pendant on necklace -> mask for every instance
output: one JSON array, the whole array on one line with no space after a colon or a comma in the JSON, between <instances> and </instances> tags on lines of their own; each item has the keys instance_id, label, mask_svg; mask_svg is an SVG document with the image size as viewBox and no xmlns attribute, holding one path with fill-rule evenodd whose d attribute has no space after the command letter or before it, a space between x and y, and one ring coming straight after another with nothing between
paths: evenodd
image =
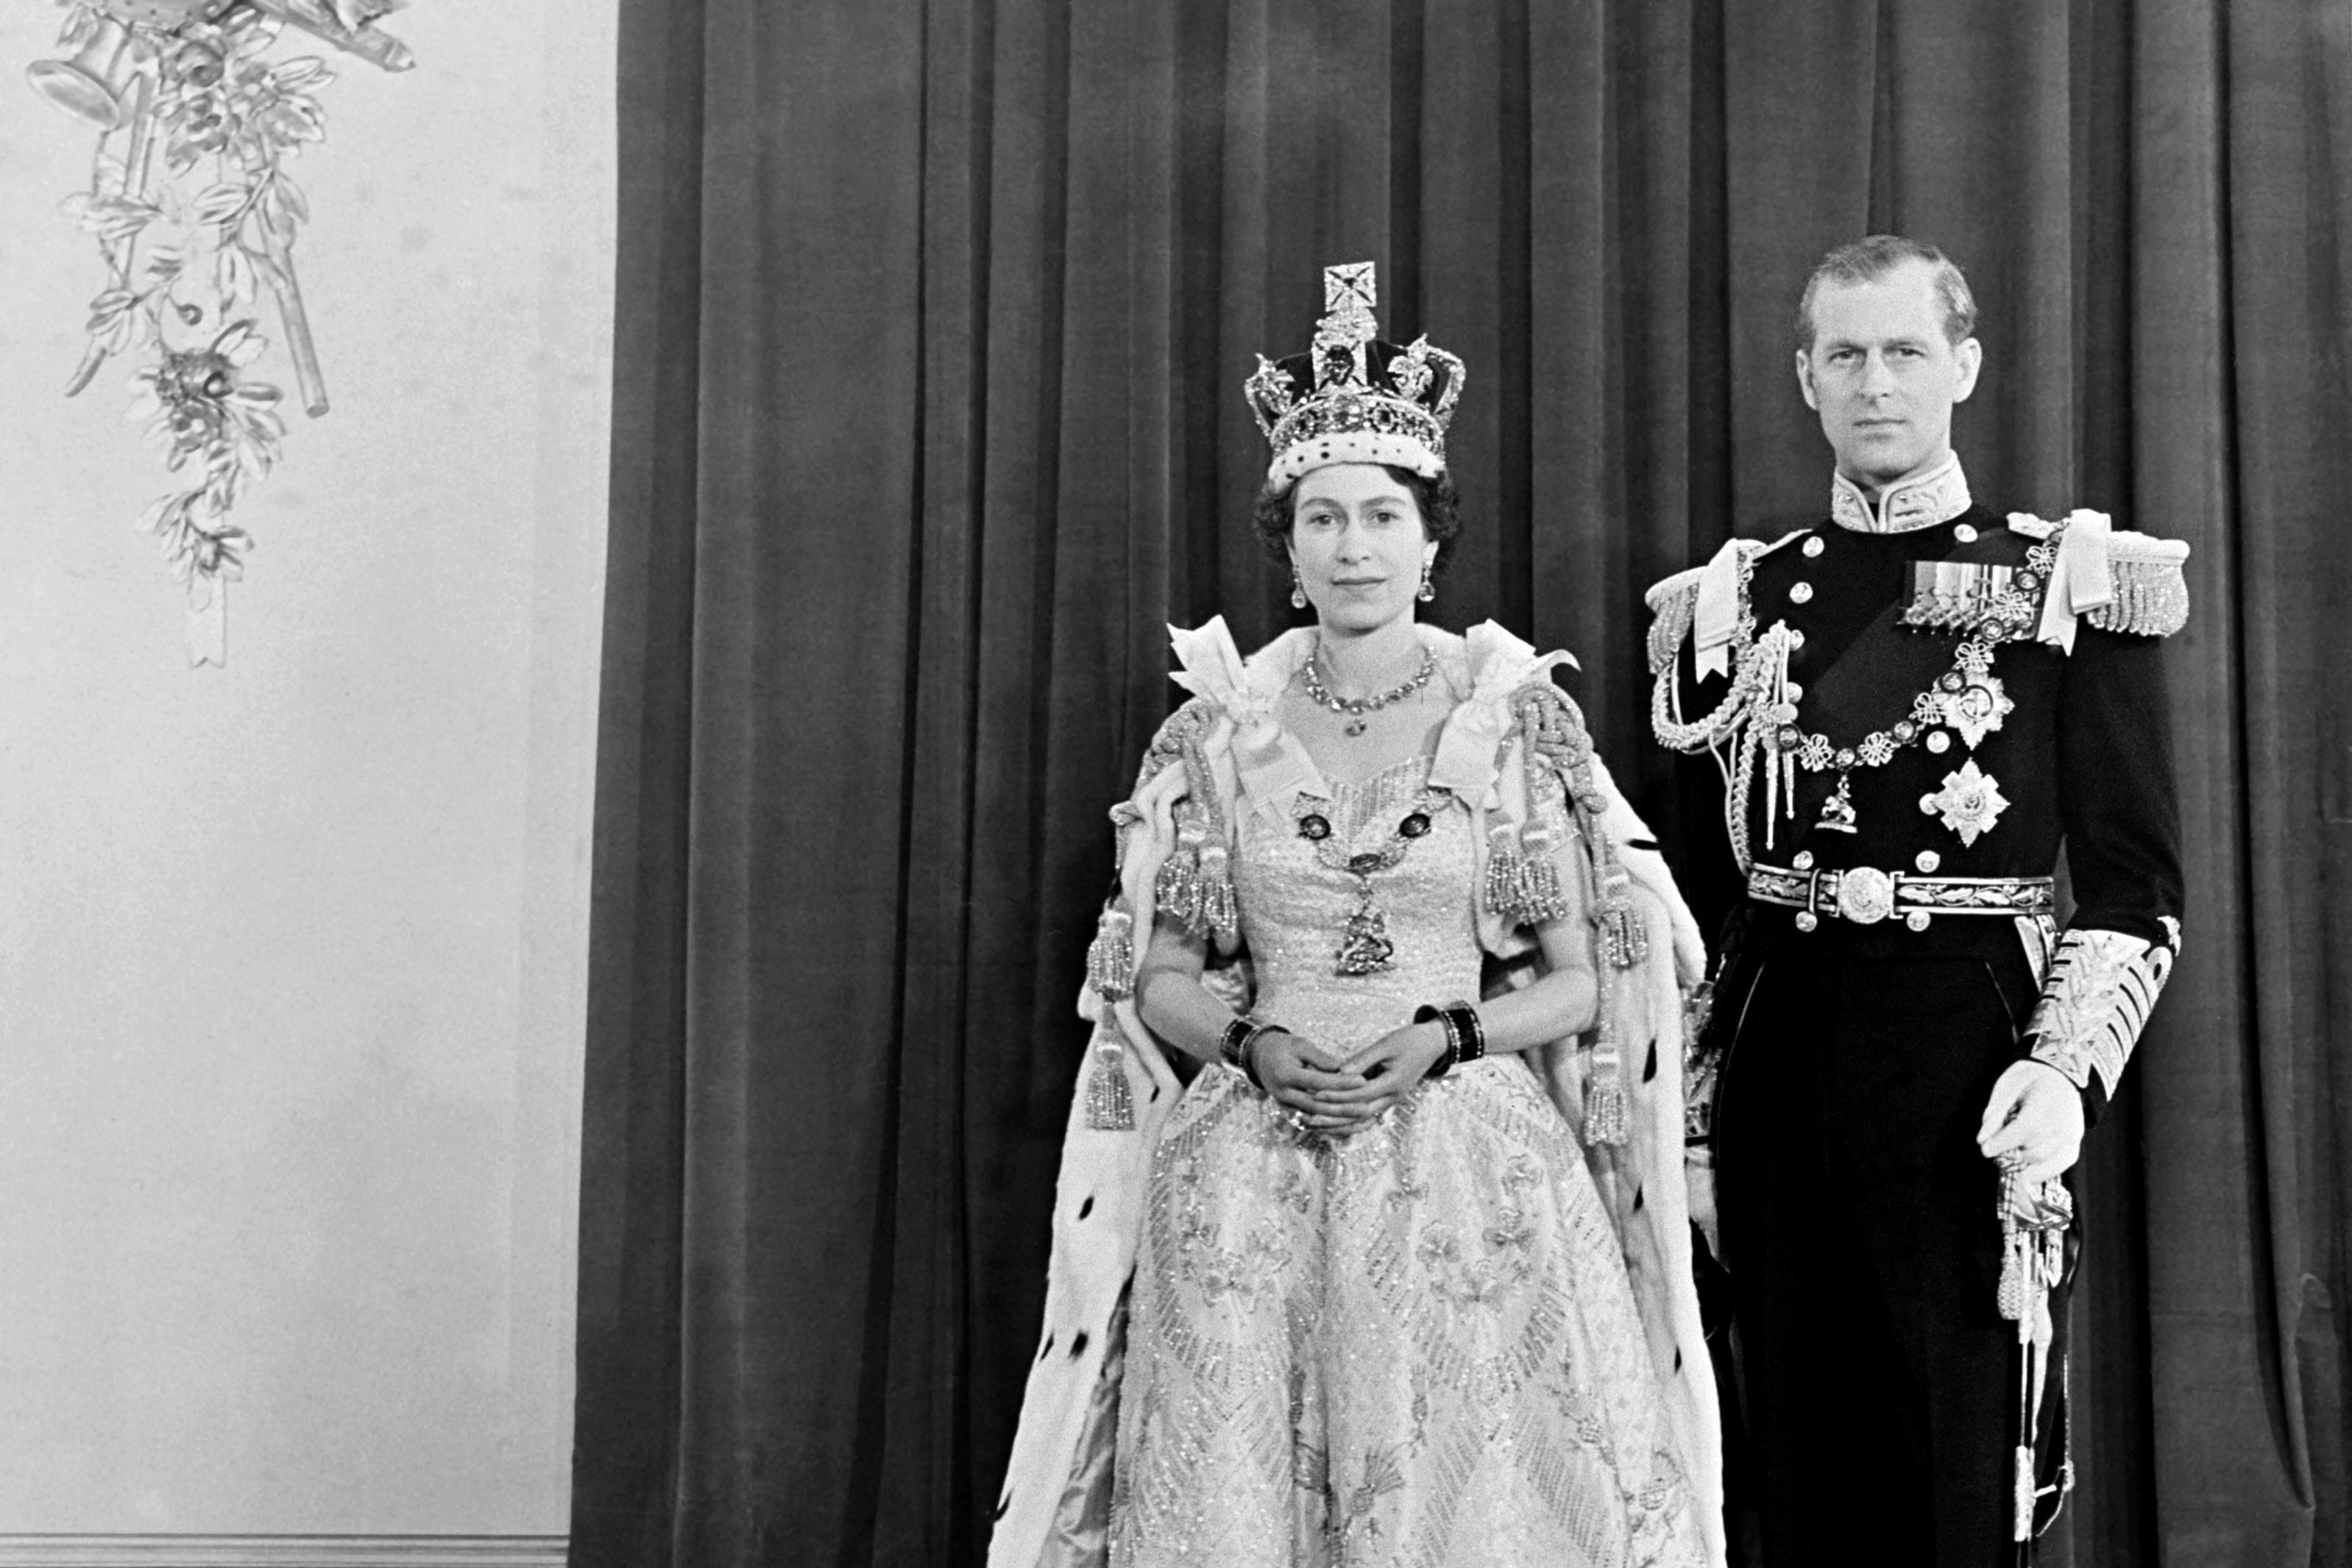
<instances>
[{"instance_id":1,"label":"pendant on necklace","mask_svg":"<svg viewBox=\"0 0 2352 1568\"><path fill-rule=\"evenodd\" d=\"M1358 907L1344 921L1341 945L1336 955L1336 974L1349 977L1360 977L1384 972L1391 967L1395 946L1387 934L1384 915L1373 901L1369 875L1359 872L1360 892Z\"/></svg>"},{"instance_id":2,"label":"pendant on necklace","mask_svg":"<svg viewBox=\"0 0 2352 1568\"><path fill-rule=\"evenodd\" d=\"M1361 716L1358 716L1349 721L1343 727L1343 733L1349 737L1360 737L1367 731L1368 720Z\"/></svg>"}]
</instances>

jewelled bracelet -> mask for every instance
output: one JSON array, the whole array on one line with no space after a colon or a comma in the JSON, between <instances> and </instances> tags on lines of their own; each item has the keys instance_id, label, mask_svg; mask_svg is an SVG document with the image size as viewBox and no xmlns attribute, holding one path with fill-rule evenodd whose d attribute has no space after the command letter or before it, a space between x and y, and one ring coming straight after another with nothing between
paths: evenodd
<instances>
[{"instance_id":1,"label":"jewelled bracelet","mask_svg":"<svg viewBox=\"0 0 2352 1568\"><path fill-rule=\"evenodd\" d=\"M1255 1065L1253 1049L1259 1037L1276 1030L1276 1027L1261 1023L1245 1015L1235 1017L1224 1026L1219 1036L1218 1051L1221 1060L1243 1073L1254 1087L1264 1092L1265 1087Z\"/></svg>"},{"instance_id":2,"label":"jewelled bracelet","mask_svg":"<svg viewBox=\"0 0 2352 1568\"><path fill-rule=\"evenodd\" d=\"M1481 1060L1486 1053L1483 1025L1474 1007L1466 1002L1455 1002L1444 1010L1441 1016L1449 1022L1455 1037L1457 1063Z\"/></svg>"}]
</instances>

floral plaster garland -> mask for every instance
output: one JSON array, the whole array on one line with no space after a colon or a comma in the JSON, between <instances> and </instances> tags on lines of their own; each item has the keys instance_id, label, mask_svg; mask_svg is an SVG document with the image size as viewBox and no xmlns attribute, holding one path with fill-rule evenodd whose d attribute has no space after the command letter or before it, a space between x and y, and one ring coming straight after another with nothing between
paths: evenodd
<instances>
[{"instance_id":1,"label":"floral plaster garland","mask_svg":"<svg viewBox=\"0 0 2352 1568\"><path fill-rule=\"evenodd\" d=\"M304 143L323 140L325 120L314 95L333 75L320 57L269 57L288 26L393 72L414 65L407 47L374 25L404 0L58 0L68 13L59 40L70 58L36 63L27 73L37 91L99 132L90 188L66 200L64 210L98 240L109 276L90 305L88 347L66 392L82 392L110 356L136 362L131 418L142 421L182 486L147 507L137 526L158 536L172 573L189 591L191 664L225 662L225 582L239 578L251 538L229 516L247 488L274 467L285 432L280 389L247 373L268 346L258 314L263 294L274 300L306 413L320 417L330 406L290 252L309 204L285 167Z\"/></svg>"}]
</instances>

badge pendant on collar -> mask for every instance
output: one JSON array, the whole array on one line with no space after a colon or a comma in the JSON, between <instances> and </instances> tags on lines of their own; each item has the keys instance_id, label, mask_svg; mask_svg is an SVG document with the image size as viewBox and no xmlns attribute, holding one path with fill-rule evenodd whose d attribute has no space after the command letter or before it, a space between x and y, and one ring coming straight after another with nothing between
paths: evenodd
<instances>
[{"instance_id":1,"label":"badge pendant on collar","mask_svg":"<svg viewBox=\"0 0 2352 1568\"><path fill-rule=\"evenodd\" d=\"M1392 967L1395 946L1387 931L1385 915L1377 901L1372 876L1398 867L1413 842L1432 831L1432 814L1443 791L1424 787L1382 846L1368 852L1351 852L1335 842L1331 820L1317 810L1302 811L1297 819L1297 833L1312 846L1317 861L1356 879L1357 905L1342 921L1340 944L1334 956L1336 975L1347 977L1362 977L1384 973Z\"/></svg>"},{"instance_id":2,"label":"badge pendant on collar","mask_svg":"<svg viewBox=\"0 0 2352 1568\"><path fill-rule=\"evenodd\" d=\"M1999 677L1990 673L1989 661L1968 660L1957 670L1948 672L1938 680L1934 698L1942 724L1958 733L1972 752L1987 735L2000 728L2005 716L2014 711L2015 702L2008 696Z\"/></svg>"},{"instance_id":3,"label":"badge pendant on collar","mask_svg":"<svg viewBox=\"0 0 2352 1568\"><path fill-rule=\"evenodd\" d=\"M1819 830L1852 834L1858 831L1856 813L1851 800L1850 789L1850 774L1841 771L1835 789L1823 802L1817 825Z\"/></svg>"},{"instance_id":4,"label":"badge pendant on collar","mask_svg":"<svg viewBox=\"0 0 2352 1568\"><path fill-rule=\"evenodd\" d=\"M1385 915L1374 901L1369 877L1360 880L1359 906L1345 919L1341 944L1336 955L1336 973L1345 977L1361 977L1384 972L1391 967L1395 945L1386 933Z\"/></svg>"}]
</instances>

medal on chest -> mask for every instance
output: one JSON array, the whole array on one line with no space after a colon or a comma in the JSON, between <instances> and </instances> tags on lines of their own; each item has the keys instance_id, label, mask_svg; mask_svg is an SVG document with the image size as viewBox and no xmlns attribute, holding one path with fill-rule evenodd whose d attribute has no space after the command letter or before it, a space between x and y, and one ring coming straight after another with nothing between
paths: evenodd
<instances>
[{"instance_id":1,"label":"medal on chest","mask_svg":"<svg viewBox=\"0 0 2352 1568\"><path fill-rule=\"evenodd\" d=\"M1773 847L1777 819L1794 816L1798 771L1837 774L1814 826L1822 831L1853 834L1860 830L1851 789L1853 771L1884 767L1914 744L1938 755L1949 751L1955 735L1969 753L2000 727L2016 706L1992 666L2000 643L2032 636L2043 588L2063 529L2029 549L2026 566L2014 569L1992 563L1927 561L1914 563L1909 597L1896 624L1915 631L1961 634L1952 663L1895 721L1844 746L1802 725L1797 688L1789 677L1789 657L1802 642L1801 633L1779 623L1757 640L1750 655L1759 662L1747 745L1761 752L1766 781L1766 847ZM1944 778L1942 789L1921 796L1919 808L1970 845L1993 828L2010 803L1996 779L1971 757ZM1748 768L1738 775L1743 817Z\"/></svg>"}]
</instances>

